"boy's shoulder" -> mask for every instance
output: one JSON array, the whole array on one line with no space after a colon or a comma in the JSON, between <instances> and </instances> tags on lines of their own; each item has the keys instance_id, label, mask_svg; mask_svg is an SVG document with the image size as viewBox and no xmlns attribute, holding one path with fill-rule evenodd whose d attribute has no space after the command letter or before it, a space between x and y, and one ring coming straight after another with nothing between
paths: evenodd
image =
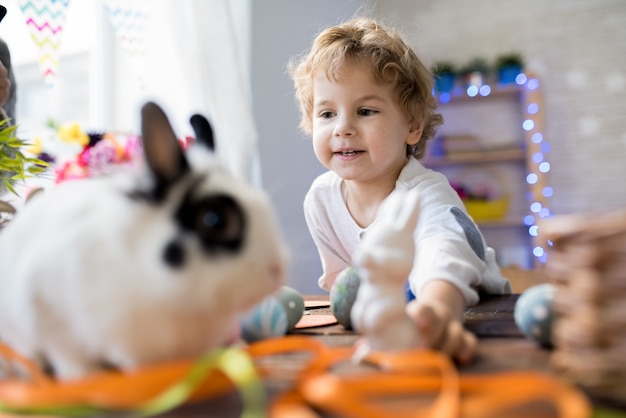
<instances>
[{"instance_id":1,"label":"boy's shoulder","mask_svg":"<svg viewBox=\"0 0 626 418\"><path fill-rule=\"evenodd\" d=\"M423 165L415 158L411 156L408 160L397 179L397 183L407 189L411 189L422 186L430 186L434 184L439 184L448 185L448 179L441 173L428 168Z\"/></svg>"},{"instance_id":2,"label":"boy's shoulder","mask_svg":"<svg viewBox=\"0 0 626 418\"><path fill-rule=\"evenodd\" d=\"M342 179L333 172L331 171L327 171L314 179L305 197L305 205L319 205L323 202L327 202L336 198L340 198L341 194L341 185Z\"/></svg>"},{"instance_id":3,"label":"boy's shoulder","mask_svg":"<svg viewBox=\"0 0 626 418\"><path fill-rule=\"evenodd\" d=\"M321 174L313 180L308 193L314 192L325 193L331 190L335 189L339 190L341 186L342 179L335 173L331 171L328 171Z\"/></svg>"}]
</instances>

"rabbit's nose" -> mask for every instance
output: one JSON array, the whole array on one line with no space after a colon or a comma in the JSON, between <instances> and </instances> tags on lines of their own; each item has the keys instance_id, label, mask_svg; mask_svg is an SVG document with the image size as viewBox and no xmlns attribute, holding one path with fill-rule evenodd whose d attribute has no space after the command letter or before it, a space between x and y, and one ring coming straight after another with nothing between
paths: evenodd
<instances>
[{"instance_id":1,"label":"rabbit's nose","mask_svg":"<svg viewBox=\"0 0 626 418\"><path fill-rule=\"evenodd\" d=\"M285 268L284 263L280 262L275 262L270 264L269 269L269 276L275 280L281 282L281 283L284 281L285 277Z\"/></svg>"},{"instance_id":2,"label":"rabbit's nose","mask_svg":"<svg viewBox=\"0 0 626 418\"><path fill-rule=\"evenodd\" d=\"M269 264L268 269L269 276L278 282L283 283L286 278L286 270L288 257L288 253L285 251L280 251L277 257L273 258L272 262Z\"/></svg>"}]
</instances>

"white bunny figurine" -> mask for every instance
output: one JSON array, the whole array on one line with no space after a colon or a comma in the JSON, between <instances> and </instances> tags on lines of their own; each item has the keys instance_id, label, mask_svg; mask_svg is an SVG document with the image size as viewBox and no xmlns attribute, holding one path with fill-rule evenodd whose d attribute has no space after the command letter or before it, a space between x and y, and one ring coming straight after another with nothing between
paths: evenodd
<instances>
[{"instance_id":1,"label":"white bunny figurine","mask_svg":"<svg viewBox=\"0 0 626 418\"><path fill-rule=\"evenodd\" d=\"M360 360L371 350L394 351L422 347L422 341L416 326L405 311L406 299L404 288L405 283L413 266L415 247L413 235L417 226L419 210L417 193L395 191L380 206L376 220L362 242L354 256L354 263L361 279L356 299L351 311L351 319L354 329L363 336L355 353L355 360Z\"/></svg>"},{"instance_id":2,"label":"white bunny figurine","mask_svg":"<svg viewBox=\"0 0 626 418\"><path fill-rule=\"evenodd\" d=\"M231 175L219 164L213 154L213 134L209 122L198 114L190 119L198 140L184 153L164 112L153 102L142 107L142 138L146 164L136 173L65 182L32 199L0 233L0 339L27 357L36 361L60 379L77 378L102 368L131 369L140 365L199 355L212 348L232 343L238 336L240 315L283 286L287 255L270 202L265 194Z\"/></svg>"}]
</instances>

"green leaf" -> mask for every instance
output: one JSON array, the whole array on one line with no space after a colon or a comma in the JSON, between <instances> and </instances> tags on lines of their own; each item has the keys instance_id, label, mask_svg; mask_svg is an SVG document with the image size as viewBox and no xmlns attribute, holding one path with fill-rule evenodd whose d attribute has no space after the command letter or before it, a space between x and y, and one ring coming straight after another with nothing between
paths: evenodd
<instances>
[{"instance_id":1,"label":"green leaf","mask_svg":"<svg viewBox=\"0 0 626 418\"><path fill-rule=\"evenodd\" d=\"M47 168L46 167L36 166L32 166L27 169L27 170L29 174L36 175L41 174L45 172L46 172Z\"/></svg>"},{"instance_id":2,"label":"green leaf","mask_svg":"<svg viewBox=\"0 0 626 418\"><path fill-rule=\"evenodd\" d=\"M12 193L16 195L18 195L18 194L11 184L7 181L4 181L3 183L5 188L11 192Z\"/></svg>"},{"instance_id":3,"label":"green leaf","mask_svg":"<svg viewBox=\"0 0 626 418\"><path fill-rule=\"evenodd\" d=\"M23 144L23 142L15 138L12 138L5 141L5 144L11 147L16 149L20 148Z\"/></svg>"},{"instance_id":4,"label":"green leaf","mask_svg":"<svg viewBox=\"0 0 626 418\"><path fill-rule=\"evenodd\" d=\"M38 158L34 158L30 157L28 159L27 157L27 162L47 167L49 165L48 162L42 160Z\"/></svg>"},{"instance_id":5,"label":"green leaf","mask_svg":"<svg viewBox=\"0 0 626 418\"><path fill-rule=\"evenodd\" d=\"M45 168L49 165L37 158L27 157L22 151L23 148L30 145L29 141L21 139L16 136L17 126L7 126L7 120L0 121L0 178L5 188L17 195L13 186L18 182L37 176L45 172Z\"/></svg>"}]
</instances>

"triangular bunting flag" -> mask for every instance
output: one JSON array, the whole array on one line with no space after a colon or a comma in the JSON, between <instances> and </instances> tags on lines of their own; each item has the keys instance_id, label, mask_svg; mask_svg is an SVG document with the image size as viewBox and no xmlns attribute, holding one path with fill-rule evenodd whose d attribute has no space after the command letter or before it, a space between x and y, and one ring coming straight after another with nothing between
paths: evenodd
<instances>
[{"instance_id":1,"label":"triangular bunting flag","mask_svg":"<svg viewBox=\"0 0 626 418\"><path fill-rule=\"evenodd\" d=\"M38 59L46 86L53 87L56 79L59 56L59 48L66 14L66 10L70 0L18 0L21 10L30 33L38 48L39 57Z\"/></svg>"},{"instance_id":2,"label":"triangular bunting flag","mask_svg":"<svg viewBox=\"0 0 626 418\"><path fill-rule=\"evenodd\" d=\"M142 86L145 80L146 61L145 54L145 38L146 24L148 16L148 3L144 0L104 0L104 5L122 48L130 59L132 64L135 68L138 78Z\"/></svg>"}]
</instances>

